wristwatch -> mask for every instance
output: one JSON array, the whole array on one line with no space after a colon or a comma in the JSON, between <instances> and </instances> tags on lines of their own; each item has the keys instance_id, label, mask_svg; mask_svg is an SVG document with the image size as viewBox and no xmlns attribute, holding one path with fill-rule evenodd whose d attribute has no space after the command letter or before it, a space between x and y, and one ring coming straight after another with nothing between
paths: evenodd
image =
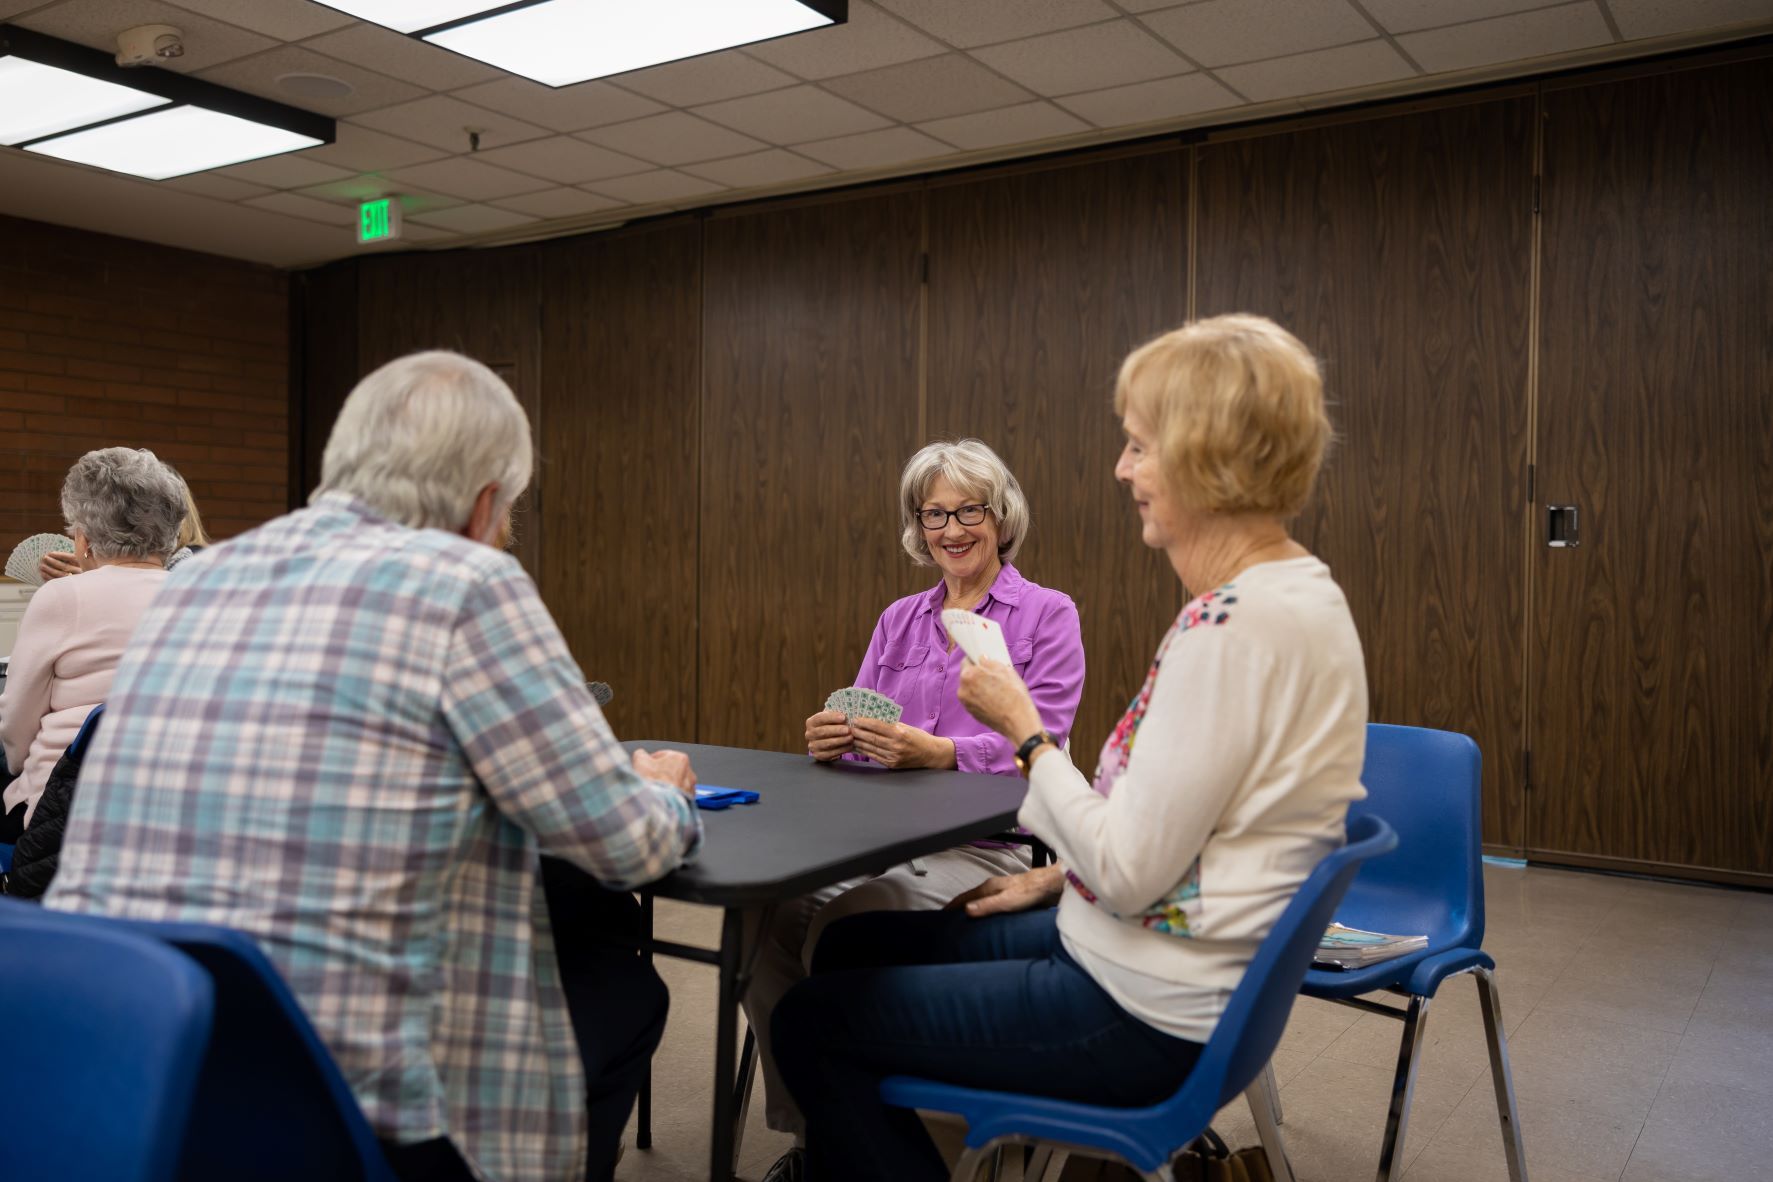
<instances>
[{"instance_id":1,"label":"wristwatch","mask_svg":"<svg viewBox=\"0 0 1773 1182\"><path fill-rule=\"evenodd\" d=\"M1019 772L1026 777L1029 769L1028 759L1037 748L1044 744L1050 744L1057 748L1061 745L1055 736L1049 731L1043 728L1022 742L1015 752L1014 759Z\"/></svg>"}]
</instances>

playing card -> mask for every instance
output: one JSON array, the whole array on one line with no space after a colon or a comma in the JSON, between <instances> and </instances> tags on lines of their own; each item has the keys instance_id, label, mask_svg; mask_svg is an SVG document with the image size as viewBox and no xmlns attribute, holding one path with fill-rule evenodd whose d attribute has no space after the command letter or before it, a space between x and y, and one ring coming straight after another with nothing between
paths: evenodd
<instances>
[{"instance_id":1,"label":"playing card","mask_svg":"<svg viewBox=\"0 0 1773 1182\"><path fill-rule=\"evenodd\" d=\"M897 723L902 715L902 708L891 699L875 691L860 687L847 687L833 692L826 701L825 709L843 714L846 718L865 717L889 723Z\"/></svg>"},{"instance_id":2,"label":"playing card","mask_svg":"<svg viewBox=\"0 0 1773 1182\"><path fill-rule=\"evenodd\" d=\"M1010 664L1010 657L1001 626L997 622L970 612L957 609L949 609L942 612L942 621L956 643L974 663L988 659Z\"/></svg>"},{"instance_id":3,"label":"playing card","mask_svg":"<svg viewBox=\"0 0 1773 1182\"><path fill-rule=\"evenodd\" d=\"M4 566L6 575L18 581L39 587L43 581L38 570L39 561L46 552L73 552L73 541L61 534L40 533L26 538L15 547Z\"/></svg>"}]
</instances>

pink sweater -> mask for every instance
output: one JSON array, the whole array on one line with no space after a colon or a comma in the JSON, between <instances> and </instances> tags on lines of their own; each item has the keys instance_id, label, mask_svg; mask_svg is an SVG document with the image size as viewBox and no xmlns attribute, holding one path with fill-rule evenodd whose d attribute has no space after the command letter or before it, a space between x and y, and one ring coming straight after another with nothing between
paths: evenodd
<instances>
[{"instance_id":1,"label":"pink sweater","mask_svg":"<svg viewBox=\"0 0 1773 1182\"><path fill-rule=\"evenodd\" d=\"M22 620L0 703L0 738L9 770L23 772L4 792L4 812L25 801L27 826L53 766L76 736L89 711L107 698L120 657L143 612L168 576L163 569L105 566L82 574L50 580L33 595Z\"/></svg>"}]
</instances>

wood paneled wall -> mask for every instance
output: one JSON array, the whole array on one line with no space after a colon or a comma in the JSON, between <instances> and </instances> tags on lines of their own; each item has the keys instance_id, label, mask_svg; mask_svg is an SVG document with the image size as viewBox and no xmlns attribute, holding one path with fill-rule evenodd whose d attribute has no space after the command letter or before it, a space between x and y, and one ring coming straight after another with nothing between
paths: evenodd
<instances>
[{"instance_id":1,"label":"wood paneled wall","mask_svg":"<svg viewBox=\"0 0 1773 1182\"><path fill-rule=\"evenodd\" d=\"M1328 563L1350 602L1366 654L1374 720L1469 732L1483 751L1486 838L1514 849L1521 843L1525 589L1520 524L1527 493L1533 98L1529 97L1442 109L1394 119L1211 143L1197 149L1197 315L1247 310L1268 315L1300 336L1321 358L1338 438L1314 500L1296 526L1299 539Z\"/></svg>"},{"instance_id":2,"label":"wood paneled wall","mask_svg":"<svg viewBox=\"0 0 1773 1182\"><path fill-rule=\"evenodd\" d=\"M1086 652L1087 682L1072 736L1075 758L1086 770L1143 679L1160 639L1182 605L1179 583L1164 556L1141 545L1138 517L1112 475L1122 436L1110 403L1118 364L1132 347L1184 320L1187 205L1184 156L1170 152L935 186L929 194L930 262L927 435L981 437L1005 457L1030 500L1034 526L1016 565L1033 581L1065 591L1078 604Z\"/></svg>"},{"instance_id":3,"label":"wood paneled wall","mask_svg":"<svg viewBox=\"0 0 1773 1182\"><path fill-rule=\"evenodd\" d=\"M1763 58L1738 64L1696 59L1652 78L1521 83L1467 96L713 212L575 241L361 262L352 279L309 280L309 323L352 318L357 340L310 343L310 380L353 351L361 368L407 348L451 345L508 368L538 421L542 589L587 672L616 685L615 723L634 737L797 749L802 719L852 675L879 610L934 580L898 550L894 492L902 460L932 436L980 435L1008 457L1033 501L1036 525L1019 563L1032 579L1068 591L1081 607L1090 668L1075 748L1087 767L1181 599L1164 561L1138 547L1135 520L1111 474L1119 433L1108 404L1118 360L1137 342L1195 315L1245 309L1275 316L1322 356L1340 440L1298 534L1330 563L1352 604L1368 657L1375 720L1453 728L1475 735L1484 751L1486 841L1517 853L1773 884L1773 441L1765 400L1773 384L1773 158ZM1584 506L1584 546L1573 554L1543 548L1544 506L1561 497ZM306 440L337 401L314 392Z\"/></svg>"},{"instance_id":4,"label":"wood paneled wall","mask_svg":"<svg viewBox=\"0 0 1773 1182\"><path fill-rule=\"evenodd\" d=\"M1757 872L1773 880L1773 398L1773 66L1760 62L1548 92L1545 97L1542 365L1538 420L1538 502L1532 550L1536 587L1534 706L1536 764L1528 844L1534 855L1653 868L1690 867ZM1546 505L1576 505L1581 545L1555 550L1544 545Z\"/></svg>"}]
</instances>

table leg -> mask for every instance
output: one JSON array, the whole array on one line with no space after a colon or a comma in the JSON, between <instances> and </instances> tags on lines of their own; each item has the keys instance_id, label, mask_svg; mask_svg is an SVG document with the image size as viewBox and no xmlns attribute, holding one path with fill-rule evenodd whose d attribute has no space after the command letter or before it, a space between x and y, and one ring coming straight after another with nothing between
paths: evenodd
<instances>
[{"instance_id":1,"label":"table leg","mask_svg":"<svg viewBox=\"0 0 1773 1182\"><path fill-rule=\"evenodd\" d=\"M636 1148L643 1150L651 1149L652 1144L651 1125L652 1062L650 1056L638 1095L636 1133ZM653 942L654 900L651 892L642 892L640 896L641 912L641 953L646 964L651 967L654 959Z\"/></svg>"},{"instance_id":2,"label":"table leg","mask_svg":"<svg viewBox=\"0 0 1773 1182\"><path fill-rule=\"evenodd\" d=\"M737 908L727 908L724 913L718 963L719 983L714 1081L714 1108L711 1134L709 1182L732 1182L734 1166L734 1124L737 1095L736 1046L743 936L743 911Z\"/></svg>"}]
</instances>

